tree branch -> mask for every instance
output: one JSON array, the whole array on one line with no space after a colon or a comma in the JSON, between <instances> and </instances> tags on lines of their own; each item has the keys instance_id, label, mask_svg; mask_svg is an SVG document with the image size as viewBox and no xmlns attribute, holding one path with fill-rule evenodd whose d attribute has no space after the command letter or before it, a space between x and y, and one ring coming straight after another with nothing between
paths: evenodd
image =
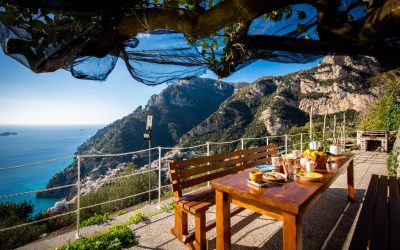
<instances>
[{"instance_id":1,"label":"tree branch","mask_svg":"<svg viewBox=\"0 0 400 250\"><path fill-rule=\"evenodd\" d=\"M360 45L336 41L318 40L311 40L299 39L284 37L257 35L253 35L244 37L245 44L249 46L263 55L261 50L296 52L298 53L328 55L326 54L351 55L366 55L378 57L393 56L400 56L400 49L395 49L383 44L380 46L368 47Z\"/></svg>"}]
</instances>

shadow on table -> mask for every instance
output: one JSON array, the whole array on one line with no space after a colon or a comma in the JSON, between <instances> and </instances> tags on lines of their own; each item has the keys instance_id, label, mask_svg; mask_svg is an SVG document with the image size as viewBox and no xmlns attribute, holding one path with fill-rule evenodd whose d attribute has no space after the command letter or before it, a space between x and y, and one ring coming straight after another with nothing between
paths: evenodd
<instances>
[{"instance_id":1,"label":"shadow on table","mask_svg":"<svg viewBox=\"0 0 400 250\"><path fill-rule=\"evenodd\" d=\"M356 201L352 203L347 202L347 190L340 188L329 188L323 195L312 207L311 209L307 211L303 217L302 237L303 243L303 249L340 249L347 248L345 244L350 232L352 225L355 221L356 216L361 204L362 199L365 192L365 189L357 189L356 194ZM240 242L240 238L237 242L232 242L232 249L282 249L282 227L269 238L265 240L260 246L246 246ZM259 214L254 213L232 226L232 233L233 235L253 221L259 218ZM215 249L215 237L209 241L209 249ZM262 235L260 231L254 233ZM259 230L259 228L255 228L253 231Z\"/></svg>"}]
</instances>

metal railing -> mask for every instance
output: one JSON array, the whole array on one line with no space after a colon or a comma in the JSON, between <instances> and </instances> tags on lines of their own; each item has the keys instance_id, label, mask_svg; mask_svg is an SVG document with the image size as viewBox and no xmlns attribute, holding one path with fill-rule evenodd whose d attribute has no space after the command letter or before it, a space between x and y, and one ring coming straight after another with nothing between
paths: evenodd
<instances>
[{"instance_id":1,"label":"metal railing","mask_svg":"<svg viewBox=\"0 0 400 250\"><path fill-rule=\"evenodd\" d=\"M5 171L10 171L23 168L32 167L66 159L76 159L76 168L77 179L76 183L60 186L50 188L23 192L10 194L0 195L0 200L6 198L42 192L52 191L67 188L76 187L76 210L54 215L46 218L9 227L0 229L0 233L10 230L42 222L70 214L76 213L76 237L80 238L80 223L81 211L90 208L124 200L148 193L150 198L151 192L158 192L158 199L157 197L158 209L161 205L162 190L166 188L170 188L170 184L162 185L162 180L161 176L164 169L168 173L168 160L167 154L162 154L163 149L169 152L173 150L177 150L181 152L185 150L195 150L205 147L204 155L212 155L211 146L225 146L230 144L234 147L244 149L246 145L253 146L248 142L257 141L262 141L257 145L267 145L271 143L277 144L279 154L288 153L290 148L303 150L305 145L310 141L309 133L301 133L294 135L277 135L258 138L242 138L230 141L216 142L205 142L207 143L188 147L155 147L137 151L115 154L81 155L67 156L45 161L5 168L0 168L0 172ZM150 173L156 171L158 172L158 183L157 188L151 189L149 178L149 190L116 199L102 202L81 207L82 185L81 167L83 159L94 158L102 158L128 156L140 154L148 152L151 156L151 150L158 150L158 160L149 163L146 170L141 170L130 174L108 178L113 181L142 174ZM152 168L153 164L157 167ZM298 143L292 143L297 140ZM313 133L316 134L323 134L321 133ZM146 165L143 167L146 169Z\"/></svg>"}]
</instances>

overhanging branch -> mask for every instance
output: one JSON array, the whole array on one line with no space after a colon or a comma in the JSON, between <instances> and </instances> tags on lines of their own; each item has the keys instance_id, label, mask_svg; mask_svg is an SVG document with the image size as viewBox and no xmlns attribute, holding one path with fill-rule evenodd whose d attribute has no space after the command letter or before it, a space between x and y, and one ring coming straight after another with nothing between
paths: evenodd
<instances>
[{"instance_id":1,"label":"overhanging branch","mask_svg":"<svg viewBox=\"0 0 400 250\"><path fill-rule=\"evenodd\" d=\"M251 36L246 36L243 41L250 47L257 51L266 50L275 51L273 50L282 51L312 54L316 54L325 55L329 54L346 55L366 55L378 57L387 56L400 56L400 49L387 46L383 44L379 46L367 47L362 45L340 42L336 41L296 39L294 38L271 36L261 35L255 35ZM263 54L262 52L258 54L261 58Z\"/></svg>"}]
</instances>

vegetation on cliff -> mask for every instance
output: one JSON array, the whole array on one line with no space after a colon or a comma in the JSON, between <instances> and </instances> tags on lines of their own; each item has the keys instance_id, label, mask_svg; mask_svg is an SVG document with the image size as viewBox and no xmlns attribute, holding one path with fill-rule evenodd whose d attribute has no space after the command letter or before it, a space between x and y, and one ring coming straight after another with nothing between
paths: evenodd
<instances>
[{"instance_id":1,"label":"vegetation on cliff","mask_svg":"<svg viewBox=\"0 0 400 250\"><path fill-rule=\"evenodd\" d=\"M362 117L359 124L359 128L363 130L386 130L391 131L398 130L400 125L400 69L395 69L375 77L370 80L378 84L381 82L385 82L388 85L384 93L372 106Z\"/></svg>"}]
</instances>

